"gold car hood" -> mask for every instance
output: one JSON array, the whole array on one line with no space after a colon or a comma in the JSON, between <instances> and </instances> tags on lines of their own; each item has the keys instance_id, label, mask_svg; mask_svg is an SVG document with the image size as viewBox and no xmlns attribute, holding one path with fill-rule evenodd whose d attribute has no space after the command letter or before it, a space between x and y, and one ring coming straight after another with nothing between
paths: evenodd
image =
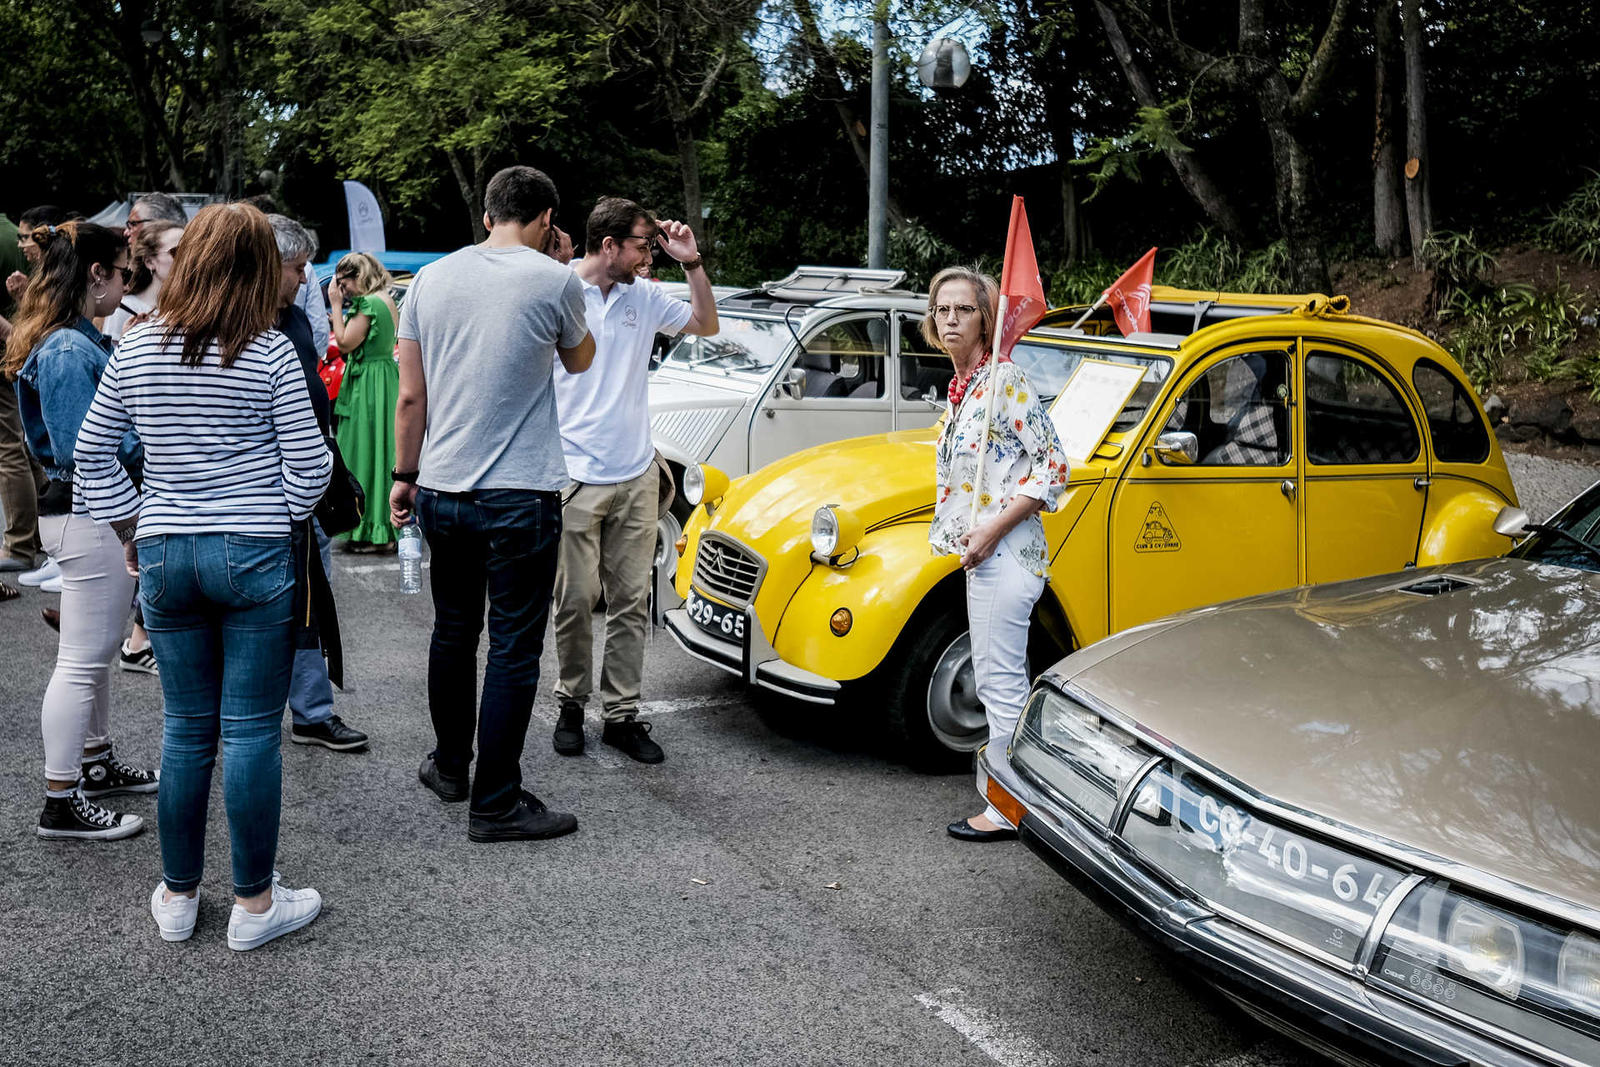
<instances>
[{"instance_id":1,"label":"gold car hood","mask_svg":"<svg viewBox=\"0 0 1600 1067\"><path fill-rule=\"evenodd\" d=\"M1444 861L1418 864L1493 893L1507 883L1600 912L1600 573L1501 558L1272 594L1188 613L1119 653L1057 667L1072 685L1268 800ZM1440 592L1426 581L1447 574L1463 584Z\"/></svg>"}]
</instances>

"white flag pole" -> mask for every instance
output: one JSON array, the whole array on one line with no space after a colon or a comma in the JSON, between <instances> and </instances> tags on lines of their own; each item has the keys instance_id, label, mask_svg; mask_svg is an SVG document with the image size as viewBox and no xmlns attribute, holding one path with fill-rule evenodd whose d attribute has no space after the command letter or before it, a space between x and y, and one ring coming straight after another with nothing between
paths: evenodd
<instances>
[{"instance_id":1,"label":"white flag pole","mask_svg":"<svg viewBox=\"0 0 1600 1067\"><path fill-rule=\"evenodd\" d=\"M992 421L992 410L998 379L998 372L1001 337L1008 308L1008 296L1002 293L999 300L999 306L991 343L991 369L988 389L985 400L983 431L978 450L978 465L975 473L969 527L969 533L976 527L979 509L979 499L982 491L984 464Z\"/></svg>"},{"instance_id":2,"label":"white flag pole","mask_svg":"<svg viewBox=\"0 0 1600 1067\"><path fill-rule=\"evenodd\" d=\"M1096 310L1105 305L1107 295L1103 291L1101 295L1080 318L1073 323L1070 329L1078 329Z\"/></svg>"}]
</instances>

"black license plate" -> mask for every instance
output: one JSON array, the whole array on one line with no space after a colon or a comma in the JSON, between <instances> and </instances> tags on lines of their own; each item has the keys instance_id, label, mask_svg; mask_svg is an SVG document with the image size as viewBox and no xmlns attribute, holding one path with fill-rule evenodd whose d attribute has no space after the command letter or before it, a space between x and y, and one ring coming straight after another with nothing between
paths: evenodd
<instances>
[{"instance_id":1,"label":"black license plate","mask_svg":"<svg viewBox=\"0 0 1600 1067\"><path fill-rule=\"evenodd\" d=\"M691 619L704 631L711 635L742 644L746 635L746 616L743 611L717 604L702 597L692 590L686 600L686 608Z\"/></svg>"}]
</instances>

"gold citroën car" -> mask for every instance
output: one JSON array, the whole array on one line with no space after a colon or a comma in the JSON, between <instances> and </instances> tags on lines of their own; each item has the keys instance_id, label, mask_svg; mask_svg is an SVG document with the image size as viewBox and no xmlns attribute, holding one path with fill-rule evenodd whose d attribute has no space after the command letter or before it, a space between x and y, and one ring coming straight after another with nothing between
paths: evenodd
<instances>
[{"instance_id":1,"label":"gold citro\u00ebn car","mask_svg":"<svg viewBox=\"0 0 1600 1067\"><path fill-rule=\"evenodd\" d=\"M1083 359L1137 365L1143 377L1090 456L1073 460L1068 488L1045 522L1052 572L1035 612L1029 655L1036 670L1106 635L1187 608L1291 587L1501 554L1512 542L1492 529L1497 512L1517 499L1501 452L1473 391L1449 354L1419 332L1349 313L1345 298L1195 292L1156 287L1151 302L1153 332L1120 337L1104 311L1073 330L1080 308L1053 311L1012 353L1047 406ZM855 704L866 715L884 714L899 751L913 765L937 768L986 739L985 715L975 693L959 560L929 552L937 426L849 440L804 450L733 482L711 467L690 474L685 491L697 508L687 525L676 583L685 607L666 613L666 626L686 651L768 689L816 704ZM925 346L900 355L902 385L941 398L950 373L949 360Z\"/></svg>"}]
</instances>

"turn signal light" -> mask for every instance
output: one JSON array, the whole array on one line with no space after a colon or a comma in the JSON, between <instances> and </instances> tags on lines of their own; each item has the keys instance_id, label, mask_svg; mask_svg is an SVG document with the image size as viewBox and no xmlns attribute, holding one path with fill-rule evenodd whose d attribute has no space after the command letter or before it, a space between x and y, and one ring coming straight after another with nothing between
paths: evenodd
<instances>
[{"instance_id":1,"label":"turn signal light","mask_svg":"<svg viewBox=\"0 0 1600 1067\"><path fill-rule=\"evenodd\" d=\"M830 628L834 635L840 637L846 636L853 626L853 615L847 608L840 608L833 613L830 619Z\"/></svg>"},{"instance_id":2,"label":"turn signal light","mask_svg":"<svg viewBox=\"0 0 1600 1067\"><path fill-rule=\"evenodd\" d=\"M683 556L686 551L687 543L687 535L681 535L674 544L674 547L678 556Z\"/></svg>"},{"instance_id":3,"label":"turn signal light","mask_svg":"<svg viewBox=\"0 0 1600 1067\"><path fill-rule=\"evenodd\" d=\"M986 798L992 806L1014 826L1020 826L1026 811L1022 803L1014 797L992 776L986 776Z\"/></svg>"}]
</instances>

